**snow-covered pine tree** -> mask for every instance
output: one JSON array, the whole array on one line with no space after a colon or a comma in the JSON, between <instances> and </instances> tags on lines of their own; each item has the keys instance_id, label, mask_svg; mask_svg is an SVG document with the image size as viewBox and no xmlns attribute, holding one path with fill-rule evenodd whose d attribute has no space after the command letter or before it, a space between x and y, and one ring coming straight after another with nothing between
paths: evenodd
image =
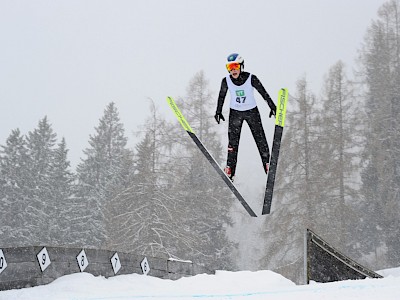
<instances>
[{"instance_id":1,"label":"snow-covered pine tree","mask_svg":"<svg viewBox=\"0 0 400 300\"><path fill-rule=\"evenodd\" d=\"M37 128L27 134L27 152L29 157L28 164L28 177L27 182L30 194L28 201L25 204L25 223L29 231L30 238L27 242L32 245L45 244L51 244L50 225L50 216L54 215L55 205L52 195L52 190L53 180L51 176L54 147L56 143L56 136L46 116L39 121Z\"/></svg>"},{"instance_id":2,"label":"snow-covered pine tree","mask_svg":"<svg viewBox=\"0 0 400 300\"><path fill-rule=\"evenodd\" d=\"M25 218L25 209L30 200L29 195L30 195L27 182L29 178L28 175L28 157L25 137L21 134L19 129L14 129L6 140L6 145L1 146L0 157L0 198L2 205L2 213L0 217L2 242L2 246L21 246L28 243L29 231Z\"/></svg>"},{"instance_id":3,"label":"snow-covered pine tree","mask_svg":"<svg viewBox=\"0 0 400 300\"><path fill-rule=\"evenodd\" d=\"M316 170L319 178L318 190L323 191L320 197L320 232L340 249L351 255L356 242L356 238L359 234L359 216L357 212L360 201L358 194L359 186L359 155L361 150L360 145L362 140L361 135L360 120L363 116L359 99L355 95L355 90L351 81L347 77L344 63L339 61L330 68L324 83L322 105L322 109L320 113L321 122L320 126L321 134L318 142L319 146L319 158L324 164ZM327 220L330 224L329 229L322 226Z\"/></svg>"},{"instance_id":4,"label":"snow-covered pine tree","mask_svg":"<svg viewBox=\"0 0 400 300\"><path fill-rule=\"evenodd\" d=\"M112 218L110 211L112 210L113 200L116 196L128 186L131 180L131 172L133 163L131 150L127 149L127 139L124 134L124 130L123 125L120 121L119 115L115 103L111 102L106 108L98 126L95 129L96 133L89 138L89 147L84 150L85 156L77 167L78 185L77 191L82 205L80 213L82 221L87 220L86 222L79 224L82 233L90 233L86 238L86 246L90 246L101 247L106 245L108 241L115 234L111 231L109 222Z\"/></svg>"},{"instance_id":5,"label":"snow-covered pine tree","mask_svg":"<svg viewBox=\"0 0 400 300\"><path fill-rule=\"evenodd\" d=\"M363 76L366 86L366 117L364 125L366 132L366 140L363 155L362 190L365 201L360 209L364 214L362 219L365 230L361 233L368 248L364 252L374 254L374 263L378 269L400 265L400 254L398 250L400 246L400 221L399 217L400 213L400 80L400 0L390 0L382 5L378 12L378 20L373 21L367 32L363 47L360 52L361 68L360 72ZM372 241L371 236L378 236L382 238Z\"/></svg>"},{"instance_id":6,"label":"snow-covered pine tree","mask_svg":"<svg viewBox=\"0 0 400 300\"><path fill-rule=\"evenodd\" d=\"M71 217L68 212L71 208L67 201L73 193L72 185L73 175L69 169L65 139L55 149L56 136L45 116L38 124L37 128L28 133L28 138L22 135L18 129L12 131L1 151L0 166L1 199L4 199L3 230L7 229L3 237L3 244L8 246L37 245L41 244L58 245L66 244L66 238L71 236L68 225L67 219Z\"/></svg>"},{"instance_id":7,"label":"snow-covered pine tree","mask_svg":"<svg viewBox=\"0 0 400 300\"><path fill-rule=\"evenodd\" d=\"M71 230L72 223L71 220L75 213L74 184L75 176L70 169L70 163L67 157L68 151L65 138L62 138L61 142L57 144L57 146L53 151L50 173L50 180L52 183L50 187L50 196L53 200L51 202L54 206L49 217L50 240L52 245L62 245L75 244L75 240L80 235L75 231Z\"/></svg>"}]
</instances>

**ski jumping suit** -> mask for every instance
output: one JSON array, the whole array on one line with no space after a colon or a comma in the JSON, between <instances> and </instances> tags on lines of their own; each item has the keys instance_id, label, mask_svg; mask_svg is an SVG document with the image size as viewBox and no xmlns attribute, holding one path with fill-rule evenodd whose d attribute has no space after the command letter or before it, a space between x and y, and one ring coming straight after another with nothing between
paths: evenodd
<instances>
[{"instance_id":1,"label":"ski jumping suit","mask_svg":"<svg viewBox=\"0 0 400 300\"><path fill-rule=\"evenodd\" d=\"M240 137L243 121L247 122L251 131L261 157L263 168L266 172L266 164L269 163L270 156L269 149L264 130L262 124L260 114L254 96L254 88L259 92L272 110L275 111L276 107L269 95L257 77L247 72L241 72L238 78L236 79L229 75L223 78L219 94L216 113L221 113L224 102L228 89L231 95L229 121L228 135L229 141L228 149L227 164L231 169L232 178L235 174Z\"/></svg>"}]
</instances>

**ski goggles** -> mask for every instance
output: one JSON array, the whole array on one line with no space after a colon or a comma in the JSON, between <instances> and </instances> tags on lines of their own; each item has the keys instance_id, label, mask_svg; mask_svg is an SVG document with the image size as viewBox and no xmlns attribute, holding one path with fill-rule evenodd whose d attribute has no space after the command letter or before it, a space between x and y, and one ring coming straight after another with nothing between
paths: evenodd
<instances>
[{"instance_id":1,"label":"ski goggles","mask_svg":"<svg viewBox=\"0 0 400 300\"><path fill-rule=\"evenodd\" d=\"M228 63L227 62L226 67L229 72L233 70L240 70L240 64L235 62L231 62L233 63Z\"/></svg>"}]
</instances>

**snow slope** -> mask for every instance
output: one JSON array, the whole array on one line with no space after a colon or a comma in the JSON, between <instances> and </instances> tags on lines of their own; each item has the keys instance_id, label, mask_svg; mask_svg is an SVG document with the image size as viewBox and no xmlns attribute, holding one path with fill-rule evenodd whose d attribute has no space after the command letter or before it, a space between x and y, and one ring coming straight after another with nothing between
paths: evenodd
<instances>
[{"instance_id":1,"label":"snow slope","mask_svg":"<svg viewBox=\"0 0 400 300\"><path fill-rule=\"evenodd\" d=\"M255 272L245 271L237 272L217 271L215 275L209 275L203 274L174 281L161 279L137 274L123 275L109 278L97 277L87 273L80 273L64 276L47 285L17 290L4 291L0 292L0 300L108 300L151 299L178 299L182 300L189 299L247 299L252 300L256 299L281 300L295 299L300 300L304 299L311 300L344 300L348 299L371 300L381 299L390 300L400 299L400 268L386 270L378 272L386 278L380 279L371 279L325 283L312 283L308 285L297 286L291 281L272 271L259 271Z\"/></svg>"}]
</instances>

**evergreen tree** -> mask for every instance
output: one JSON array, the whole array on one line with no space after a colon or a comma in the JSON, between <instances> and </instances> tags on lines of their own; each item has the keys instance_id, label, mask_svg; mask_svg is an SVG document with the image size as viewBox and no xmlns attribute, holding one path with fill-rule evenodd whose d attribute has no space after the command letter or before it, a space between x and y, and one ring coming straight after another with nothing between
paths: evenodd
<instances>
[{"instance_id":1,"label":"evergreen tree","mask_svg":"<svg viewBox=\"0 0 400 300\"><path fill-rule=\"evenodd\" d=\"M116 234L112 247L125 251L129 251L161 257L176 257L176 249L179 239L183 238L182 234L175 227L176 221L173 217L175 212L178 208L174 206L175 199L167 196L163 190L165 178L171 176L166 165L165 149L167 144L165 120L158 112L152 100L151 115L146 120L145 124L142 128L143 138L136 146L136 154L134 158L135 166L135 171L133 179L129 187L116 197L114 203L113 224L117 226L114 230Z\"/></svg>"},{"instance_id":2,"label":"evergreen tree","mask_svg":"<svg viewBox=\"0 0 400 300\"><path fill-rule=\"evenodd\" d=\"M50 224L50 216L54 214L54 210L55 204L52 195L52 189L53 181L51 176L54 148L56 141L56 135L46 117L38 122L37 128L27 134L27 152L29 157L28 164L28 177L27 182L30 195L25 208L25 223L29 230L30 236L29 243L33 245L51 243Z\"/></svg>"},{"instance_id":3,"label":"evergreen tree","mask_svg":"<svg viewBox=\"0 0 400 300\"><path fill-rule=\"evenodd\" d=\"M3 242L9 246L46 244L53 245L65 244L65 238L70 235L67 219L69 206L66 202L72 193L71 184L74 176L68 169L69 163L66 159L67 151L64 138L57 149L55 147L56 137L46 117L39 121L37 128L28 133L28 137L22 136L19 130L13 130L1 152L0 168L1 196L5 203L3 228L9 228L3 238Z\"/></svg>"},{"instance_id":4,"label":"evergreen tree","mask_svg":"<svg viewBox=\"0 0 400 300\"><path fill-rule=\"evenodd\" d=\"M126 147L127 139L124 135L123 125L120 121L119 114L113 102L107 106L96 130L96 135L90 136L89 143L90 147L84 150L85 157L77 167L78 177L78 194L82 206L80 220L88 220L84 224L80 224L82 232L86 232L90 234L87 238L87 245L99 247L105 246L114 235L111 228L109 221L112 217L109 212L112 211L113 201L116 195L128 186L131 178L132 162L132 152Z\"/></svg>"},{"instance_id":5,"label":"evergreen tree","mask_svg":"<svg viewBox=\"0 0 400 300\"><path fill-rule=\"evenodd\" d=\"M168 165L168 158L165 154L166 150L171 148L171 141L172 137L164 117L159 112L152 99L151 99L150 112L150 116L145 120L145 125L141 126L143 137L136 147L137 152L135 161L136 167L136 179L140 182L146 182L155 186L159 184L164 184L170 176L170 171Z\"/></svg>"},{"instance_id":6,"label":"evergreen tree","mask_svg":"<svg viewBox=\"0 0 400 300\"><path fill-rule=\"evenodd\" d=\"M64 137L54 150L51 165L50 175L51 185L50 190L53 206L52 214L49 217L50 221L49 224L51 241L53 245L65 245L74 242L72 238L77 236L75 232L71 232L71 226L70 219L73 214L75 208L73 204L74 192L74 175L70 169L70 163L67 158L68 151L65 140Z\"/></svg>"},{"instance_id":7,"label":"evergreen tree","mask_svg":"<svg viewBox=\"0 0 400 300\"><path fill-rule=\"evenodd\" d=\"M358 125L357 115L360 115L359 110L360 104L355 99L353 89L349 81L346 77L344 64L339 60L330 70L325 82L324 96L322 112L322 117L323 121L321 125L322 133L320 143L322 147L320 156L324 163L324 167L321 176L324 189L324 194L321 200L329 214L326 218L331 220L330 234L333 242L340 236L340 240L336 241L337 247L342 247L346 250L346 243L353 243L352 234L351 230L357 222L358 218L356 211L352 209L355 202L358 202L357 196L357 171L360 137ZM328 232L325 236L329 236Z\"/></svg>"},{"instance_id":8,"label":"evergreen tree","mask_svg":"<svg viewBox=\"0 0 400 300\"><path fill-rule=\"evenodd\" d=\"M154 141L152 141L150 133L146 132L146 133L142 141L139 142L136 147L137 152L136 161L136 177L141 179L140 181L149 183L154 185L156 180L156 166L155 153L157 150L154 146Z\"/></svg>"},{"instance_id":9,"label":"evergreen tree","mask_svg":"<svg viewBox=\"0 0 400 300\"><path fill-rule=\"evenodd\" d=\"M398 192L400 184L400 161L399 157L400 149L400 29L400 4L398 0L391 0L384 4L378 11L379 20L373 22L367 33L364 46L361 52L362 72L366 85L366 120L365 124L366 134L366 140L363 155L362 190L365 199L362 211L366 213L363 218L364 224L364 240L368 241L368 236L380 236L379 243L367 243L370 252L375 253L376 263L380 268L398 265L400 261L400 255L398 251L400 238L399 228L400 196ZM386 252L385 259L379 259L379 252Z\"/></svg>"},{"instance_id":10,"label":"evergreen tree","mask_svg":"<svg viewBox=\"0 0 400 300\"><path fill-rule=\"evenodd\" d=\"M18 129L12 131L6 141L6 146L1 146L0 159L0 197L2 205L1 223L2 225L0 229L3 245L12 246L22 246L28 242L29 234L29 229L25 221L25 209L30 200L29 197L29 190L27 182L29 178L27 173L28 169L28 155L25 137L23 137Z\"/></svg>"},{"instance_id":11,"label":"evergreen tree","mask_svg":"<svg viewBox=\"0 0 400 300\"><path fill-rule=\"evenodd\" d=\"M273 212L265 222L262 235L266 237L266 256L261 258L261 266L268 268L274 268L292 263L300 259L303 254L303 245L305 228L316 226L317 221L315 204L319 195L315 188L315 168L318 161L318 148L316 147L318 136L316 121L315 96L309 91L307 81L305 77L297 81L297 89L295 95L289 97L285 127L282 141L274 191Z\"/></svg>"}]
</instances>

